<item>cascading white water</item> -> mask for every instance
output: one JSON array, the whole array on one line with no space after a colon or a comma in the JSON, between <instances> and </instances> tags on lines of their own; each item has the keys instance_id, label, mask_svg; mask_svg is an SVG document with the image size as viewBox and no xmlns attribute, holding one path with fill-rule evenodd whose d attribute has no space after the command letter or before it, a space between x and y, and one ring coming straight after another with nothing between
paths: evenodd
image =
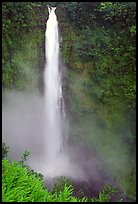
<instances>
[{"instance_id":1,"label":"cascading white water","mask_svg":"<svg viewBox=\"0 0 138 204\"><path fill-rule=\"evenodd\" d=\"M65 176L69 176L77 178L84 177L83 173L79 166L72 161L71 161L69 156L65 150L63 144L63 140L66 139L66 132L63 131L65 123L65 116L64 103L62 93L62 87L61 76L59 68L59 44L58 27L58 23L57 18L55 12L56 7L48 7L49 13L49 17L47 23L45 35L45 39L46 61L44 77L45 89L44 95L45 103L45 135L46 140L45 163L45 171L43 174L47 177ZM73 176L73 172L77 172L77 176Z\"/></svg>"},{"instance_id":2,"label":"cascading white water","mask_svg":"<svg viewBox=\"0 0 138 204\"><path fill-rule=\"evenodd\" d=\"M55 12L56 7L50 8L52 7L48 7L49 13L49 17L47 23L45 35L45 46L46 56L45 54L46 61L44 77L45 89L45 111L46 121L45 119L47 129L46 130L46 155L47 161L48 163L55 159L60 152L62 148L63 139L62 136L62 127L61 114L63 97L62 96L62 89L61 78L59 70L59 44L58 27L58 23L57 18Z\"/></svg>"}]
</instances>

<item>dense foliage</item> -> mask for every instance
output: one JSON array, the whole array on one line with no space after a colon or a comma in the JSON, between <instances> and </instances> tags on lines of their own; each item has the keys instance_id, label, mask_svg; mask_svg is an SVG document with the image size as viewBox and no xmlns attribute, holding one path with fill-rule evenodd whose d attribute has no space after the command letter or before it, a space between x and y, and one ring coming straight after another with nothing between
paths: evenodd
<instances>
[{"instance_id":1,"label":"dense foliage","mask_svg":"<svg viewBox=\"0 0 138 204\"><path fill-rule=\"evenodd\" d=\"M108 202L110 198L110 197L115 191L115 189L109 186L104 187L104 189L100 192L99 197L100 198L92 198L92 199L84 197L83 198L79 198L72 196L73 190L73 186L68 184L69 183L64 183L64 185L60 191L59 188L60 184L56 184L55 189L50 192L48 190L43 184L42 180L37 176L29 172L26 166L23 166L17 162L13 161L11 163L6 159L5 158L2 162L2 201L5 202L85 202L90 201L95 202L104 202L104 201Z\"/></svg>"},{"instance_id":2,"label":"dense foliage","mask_svg":"<svg viewBox=\"0 0 138 204\"><path fill-rule=\"evenodd\" d=\"M37 68L39 64L38 56L42 41L44 37L43 35L44 25L45 18L44 20L40 14L45 10L40 9L40 5L29 2L3 2L2 7L2 36L3 34L2 41L2 55L3 77L2 76L3 87L10 89L15 88L21 90L30 88L29 89L33 90L34 88L38 86L38 80L37 76L39 72ZM42 24L43 21L43 26Z\"/></svg>"},{"instance_id":3,"label":"dense foliage","mask_svg":"<svg viewBox=\"0 0 138 204\"><path fill-rule=\"evenodd\" d=\"M63 18L69 20L63 20L62 15L58 12L59 15L60 27L63 39L61 48L63 60L69 66L69 79L64 88L64 96L67 102L70 115L71 115L71 134L75 136L78 141L81 136L89 144L87 145L96 147L99 151L104 160L106 160L112 174L120 184L122 189L135 201L136 183L135 177L136 169L135 159L136 157L136 102L136 2L68 2L64 5L60 4L63 12L66 7L67 14ZM124 166L121 170L120 166Z\"/></svg>"},{"instance_id":4,"label":"dense foliage","mask_svg":"<svg viewBox=\"0 0 138 204\"><path fill-rule=\"evenodd\" d=\"M110 102L110 98L114 97L115 98L123 97L126 102L127 108L135 108L136 86L136 81L135 50L136 25L135 18L136 13L135 8L135 2L116 3L110 2L99 3L95 2L94 3L88 2L72 2L67 5L68 15L75 25L75 29L76 33L74 35L66 33L65 40L71 35L72 39L70 44L68 44L68 50L64 50L64 52L70 52L70 55L66 55L67 57L66 62L74 68L83 70L86 69L83 64L88 64L90 80L89 83L87 81L85 87L88 92L93 91L91 94L95 95L97 101L111 105ZM92 90L93 83L97 89ZM78 66L73 63L77 63L79 60ZM63 44L63 50L64 48L64 42Z\"/></svg>"}]
</instances>

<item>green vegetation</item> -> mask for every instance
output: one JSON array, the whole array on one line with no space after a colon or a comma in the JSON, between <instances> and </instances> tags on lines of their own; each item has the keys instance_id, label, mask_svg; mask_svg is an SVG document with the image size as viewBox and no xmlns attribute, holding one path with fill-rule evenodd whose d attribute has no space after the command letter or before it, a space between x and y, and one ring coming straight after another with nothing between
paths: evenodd
<instances>
[{"instance_id":1,"label":"green vegetation","mask_svg":"<svg viewBox=\"0 0 138 204\"><path fill-rule=\"evenodd\" d=\"M98 151L122 189L129 197L135 200L136 194L136 166L135 162L136 144L136 113L136 105L135 101L136 97L136 10L136 2L38 2L3 2L2 5L2 58L3 74L2 79L3 87L7 89L13 89L35 91L39 90L39 81L42 81L43 58L43 46L41 47L44 41L45 24L48 16L47 5L58 6L56 11L59 23L59 29L62 37L62 41L60 46L61 54L64 63L68 68L68 78L64 82L63 91L64 97L68 103L68 109L70 116L70 123L72 128L70 132L74 140L78 142L81 138L87 143L90 148L96 147ZM3 158L6 152L3 151Z\"/></svg>"},{"instance_id":2,"label":"green vegetation","mask_svg":"<svg viewBox=\"0 0 138 204\"><path fill-rule=\"evenodd\" d=\"M44 38L43 30L45 24L41 25L44 20L40 14L45 12L45 8L40 10L39 4L35 4L30 2L2 2L2 14L3 18L2 23L2 32L3 36L2 41L2 48L3 54L2 58L3 74L2 80L3 84L3 87L10 89L14 88L20 90L28 90L34 91L38 86L38 79L39 69L38 71L39 61L38 56L42 48L40 48L41 43Z\"/></svg>"},{"instance_id":3,"label":"green vegetation","mask_svg":"<svg viewBox=\"0 0 138 204\"><path fill-rule=\"evenodd\" d=\"M7 158L9 149L9 146L8 148L4 142L2 145L2 159Z\"/></svg>"},{"instance_id":4,"label":"green vegetation","mask_svg":"<svg viewBox=\"0 0 138 204\"><path fill-rule=\"evenodd\" d=\"M100 193L98 198L88 198L84 197L82 198L78 198L72 195L74 189L72 185L66 178L62 177L56 182L54 188L50 191L48 191L47 187L44 186L42 178L40 175L33 171L27 166L24 163L29 155L29 151L25 151L22 155L22 161L20 162L15 161L11 161L6 158L7 156L8 149L7 148L5 144L3 144L3 150L7 150L4 154L5 157L2 161L2 202L86 202L90 201L95 202L102 202L106 201L107 202L109 201L112 194L116 192L115 188L106 185Z\"/></svg>"},{"instance_id":5,"label":"green vegetation","mask_svg":"<svg viewBox=\"0 0 138 204\"><path fill-rule=\"evenodd\" d=\"M136 179L135 181L136 166L135 162L136 134L135 130L136 126L136 74L136 19L136 6L135 2L70 2L65 5L67 13L64 17L67 21L60 19L60 11L59 14L59 18L61 26L62 36L63 37L61 50L63 59L69 68L69 88L65 86L64 96L67 100L69 105L68 106L71 117L71 135L73 135L75 140L79 141L81 137L86 142L90 148L95 147L103 159L107 164L114 177L118 182L123 191L133 199L135 199L136 193Z\"/></svg>"},{"instance_id":6,"label":"green vegetation","mask_svg":"<svg viewBox=\"0 0 138 204\"><path fill-rule=\"evenodd\" d=\"M72 196L73 190L73 186L66 183L64 184L63 189L59 191L56 184L54 191L49 192L47 188L43 185L42 180L34 174L30 174L30 173L24 165L24 167L17 162L13 161L10 164L8 160L4 159L2 162L2 202L87 202L87 201L100 202L109 201L110 195L109 197L110 192L111 194L115 192L114 188L109 187L109 186L105 187L103 191L100 192L99 197L100 198L92 198L92 199L84 197L83 198L79 198ZM105 189L108 189L108 193L106 192L105 194Z\"/></svg>"}]
</instances>

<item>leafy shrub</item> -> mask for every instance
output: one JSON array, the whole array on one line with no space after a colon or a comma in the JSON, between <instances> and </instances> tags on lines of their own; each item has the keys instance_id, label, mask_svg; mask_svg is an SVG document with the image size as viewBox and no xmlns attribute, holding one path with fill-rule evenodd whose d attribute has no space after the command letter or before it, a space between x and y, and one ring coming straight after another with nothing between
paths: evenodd
<instances>
[{"instance_id":1,"label":"leafy shrub","mask_svg":"<svg viewBox=\"0 0 138 204\"><path fill-rule=\"evenodd\" d=\"M92 198L92 201L95 202L108 202L110 199L112 194L116 192L116 189L115 188L108 185L104 186L103 190L99 193L99 197L97 198Z\"/></svg>"},{"instance_id":2,"label":"leafy shrub","mask_svg":"<svg viewBox=\"0 0 138 204\"><path fill-rule=\"evenodd\" d=\"M2 145L2 159L6 158L9 150L9 146L8 148L4 142Z\"/></svg>"},{"instance_id":3,"label":"leafy shrub","mask_svg":"<svg viewBox=\"0 0 138 204\"><path fill-rule=\"evenodd\" d=\"M3 159L2 164L2 202L85 202L90 201L95 202L95 201L99 202L108 201L111 188L109 187L106 193L104 190L99 194L99 198L98 199L94 198L92 199L84 197L83 198L79 198L72 196L73 192L73 187L70 183L69 181L62 177L59 179L58 183L55 184L55 186L52 191L49 192L47 188L43 185L42 180L37 174L27 170L29 169L18 162L14 161L10 162L6 159Z\"/></svg>"},{"instance_id":4,"label":"leafy shrub","mask_svg":"<svg viewBox=\"0 0 138 204\"><path fill-rule=\"evenodd\" d=\"M59 194L60 194L60 192L64 190L65 183L67 186L71 186L72 185L70 181L70 179L69 181L66 177L60 176L62 177L59 177L54 186L54 187L51 192L54 194L54 193Z\"/></svg>"},{"instance_id":5,"label":"leafy shrub","mask_svg":"<svg viewBox=\"0 0 138 204\"><path fill-rule=\"evenodd\" d=\"M35 175L34 175L27 170L27 167L23 166L18 162L12 161L11 163L6 159L5 158L2 162L2 190L2 201L5 202L22 202L20 201L27 202L50 202L79 201L77 198L70 196L72 195L73 187L70 185L65 184L63 189L62 191L48 192L48 191L44 186L41 179Z\"/></svg>"}]
</instances>

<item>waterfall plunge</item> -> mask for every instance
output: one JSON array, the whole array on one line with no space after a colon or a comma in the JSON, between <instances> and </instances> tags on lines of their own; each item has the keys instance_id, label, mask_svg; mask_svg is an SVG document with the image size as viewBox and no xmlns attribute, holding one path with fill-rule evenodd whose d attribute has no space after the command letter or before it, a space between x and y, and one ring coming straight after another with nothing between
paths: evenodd
<instances>
[{"instance_id":1,"label":"waterfall plunge","mask_svg":"<svg viewBox=\"0 0 138 204\"><path fill-rule=\"evenodd\" d=\"M61 150L63 141L62 136L62 129L61 116L62 104L61 102L63 101L62 94L62 87L60 74L59 69L59 46L58 29L58 25L57 18L54 12L55 8L49 8L49 18L47 22L47 25L45 35L45 39L46 61L44 77L45 89L45 114L46 118L45 120L47 129L46 131L47 135L46 146L46 153L48 160L48 162L56 158L60 151Z\"/></svg>"},{"instance_id":2,"label":"waterfall plunge","mask_svg":"<svg viewBox=\"0 0 138 204\"><path fill-rule=\"evenodd\" d=\"M77 165L72 161L70 159L69 155L64 151L63 140L66 139L66 132L64 132L64 122L65 117L64 104L62 93L62 85L59 67L59 44L58 27L58 23L57 18L55 12L56 7L48 8L49 12L49 18L47 22L46 32L45 33L45 37L46 63L44 76L45 88L45 120L47 129L46 130L46 164L47 168L45 174L47 176L53 177L58 176L69 176L77 178L79 177L83 178L84 177L83 173ZM77 176L75 172L79 172Z\"/></svg>"},{"instance_id":3,"label":"waterfall plunge","mask_svg":"<svg viewBox=\"0 0 138 204\"><path fill-rule=\"evenodd\" d=\"M45 44L46 62L44 75L45 93L44 91L45 103L45 111L46 143L46 147L45 154L46 158L47 174L45 175L54 176L59 174L63 175L61 173L63 170L62 162L63 163L65 164L65 159L67 162L67 158L63 152L63 141L65 137L65 132L63 132L64 127L64 116L65 118L64 103L62 93L62 86L61 77L59 69L59 44L58 27L58 23L57 18L55 12L56 7L48 7L49 13L49 17L47 23L45 35Z\"/></svg>"}]
</instances>

